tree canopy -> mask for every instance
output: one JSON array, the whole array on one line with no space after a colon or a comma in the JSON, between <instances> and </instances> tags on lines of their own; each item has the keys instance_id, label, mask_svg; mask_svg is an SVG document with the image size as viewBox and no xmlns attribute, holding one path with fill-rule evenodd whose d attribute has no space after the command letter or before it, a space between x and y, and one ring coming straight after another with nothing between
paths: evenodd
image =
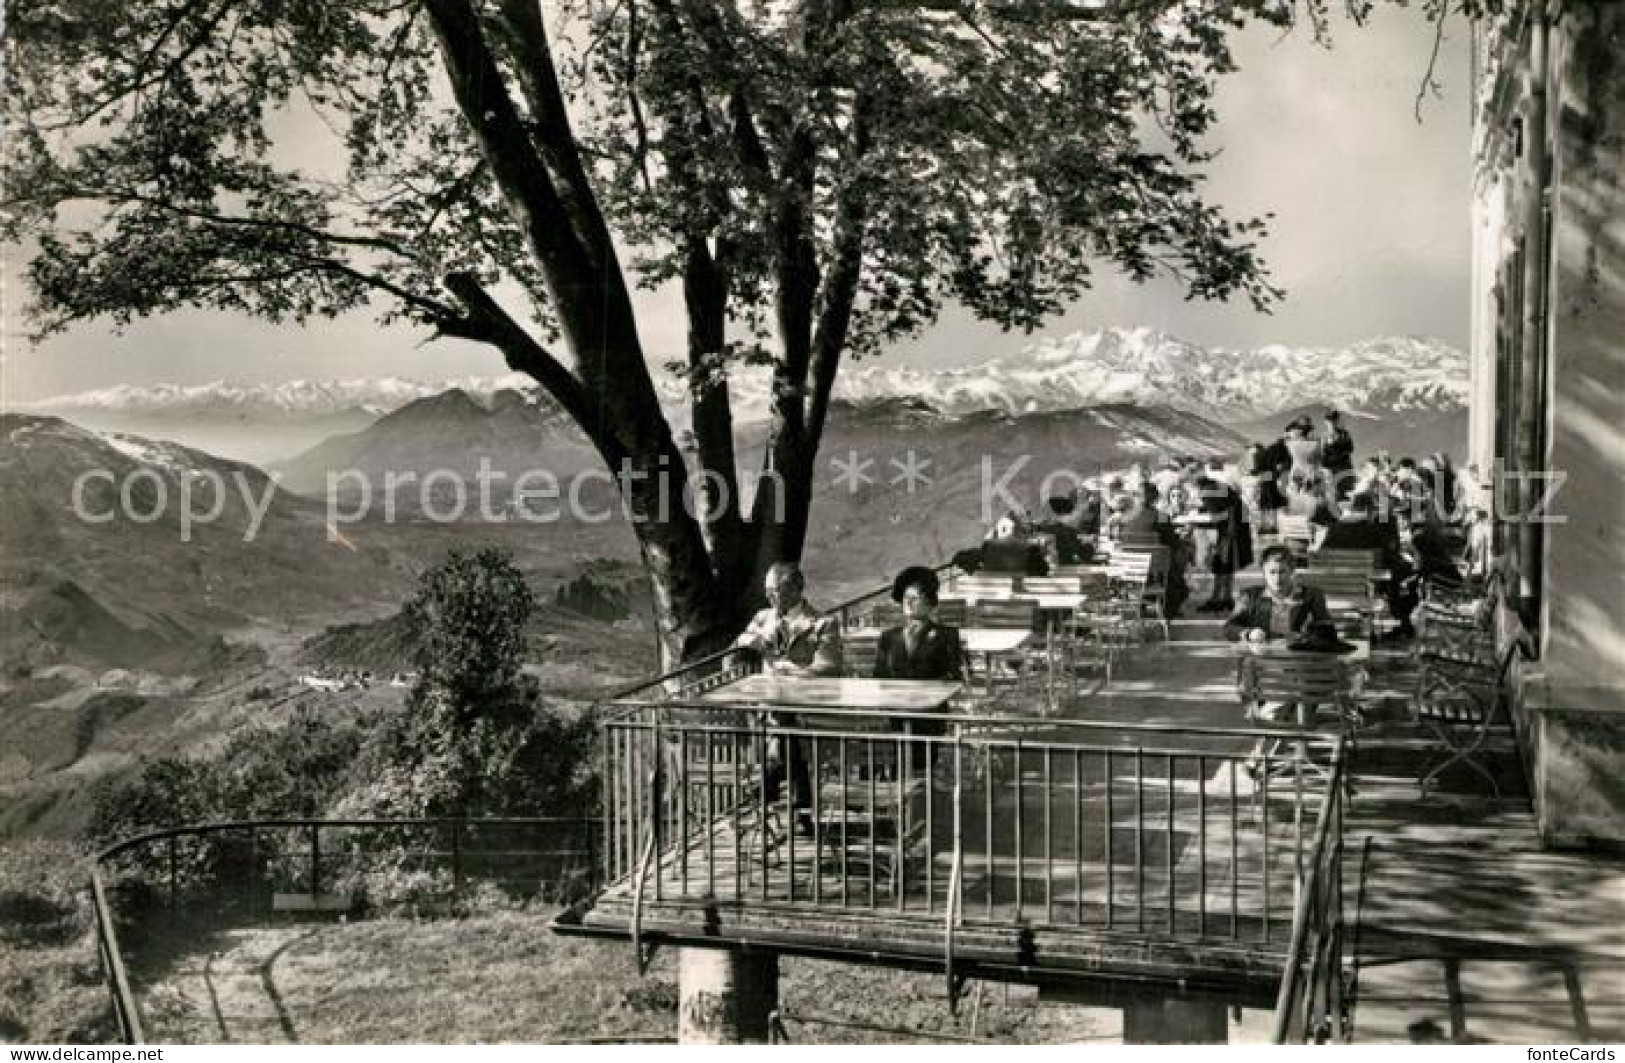
<instances>
[{"instance_id":1,"label":"tree canopy","mask_svg":"<svg viewBox=\"0 0 1625 1063\"><path fill-rule=\"evenodd\" d=\"M667 655L702 648L739 623L739 601L771 560L800 557L810 509L814 462L842 359L872 355L927 326L951 302L1010 328L1031 329L1080 295L1098 268L1178 276L1193 299L1243 298L1264 309L1276 298L1256 249L1264 220L1231 218L1204 197L1201 176L1217 78L1234 68L1226 34L1251 20L1324 19L1327 0L1064 0L348 0L24 0L10 8L4 239L38 241L29 265L33 318L41 334L96 317L116 322L201 306L300 323L357 309L498 348L510 366L537 379L617 471L651 576ZM768 366L775 380L764 466L774 473L744 506L727 380L740 363ZM678 284L689 321L685 351L650 351L631 296L635 287ZM657 396L652 361L666 356L688 384L693 450L681 448ZM283 140L291 116L316 117L330 130L333 158L323 167L290 157ZM696 519L660 492L703 471L708 505Z\"/></svg>"}]
</instances>

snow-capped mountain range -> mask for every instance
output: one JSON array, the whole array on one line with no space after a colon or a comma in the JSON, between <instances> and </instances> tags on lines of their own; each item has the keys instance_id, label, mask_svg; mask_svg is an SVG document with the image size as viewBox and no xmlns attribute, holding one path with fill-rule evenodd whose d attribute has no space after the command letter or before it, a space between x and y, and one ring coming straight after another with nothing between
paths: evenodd
<instances>
[{"instance_id":1,"label":"snow-capped mountain range","mask_svg":"<svg viewBox=\"0 0 1625 1063\"><path fill-rule=\"evenodd\" d=\"M163 384L148 386L126 385L53 397L27 405L32 412L68 415L81 411L137 417L193 416L211 419L275 420L320 417L357 409L378 416L415 401L455 388L487 396L503 388L521 388L534 383L527 377L513 373L506 377L451 380L431 383L397 377L365 378L328 381L296 380L272 384L237 383L222 380L198 385Z\"/></svg>"},{"instance_id":2,"label":"snow-capped mountain range","mask_svg":"<svg viewBox=\"0 0 1625 1063\"><path fill-rule=\"evenodd\" d=\"M837 386L842 397L854 400L900 395L918 395L950 415L991 408L1011 413L1059 410L1114 404L1169 406L1222 422L1245 420L1308 404L1324 404L1346 409L1453 409L1466 405L1469 369L1465 353L1435 340L1410 337L1376 338L1338 349L1271 346L1245 351L1202 347L1148 328L1083 332L1041 341L1016 353L958 369L931 371L873 363L847 367Z\"/></svg>"},{"instance_id":3,"label":"snow-capped mountain range","mask_svg":"<svg viewBox=\"0 0 1625 1063\"><path fill-rule=\"evenodd\" d=\"M1225 423L1256 418L1284 409L1319 403L1354 410L1450 410L1464 407L1468 385L1467 355L1441 342L1417 337L1379 337L1338 348L1268 346L1252 350L1205 348L1148 328L1115 328L1042 340L1011 354L952 369L927 369L876 362L847 365L837 382L836 398L856 403L901 398L922 400L949 417L990 410L1008 413L1047 412L1116 404L1169 406ZM35 411L73 417L76 413L277 422L361 411L377 416L456 387L487 406L500 391L535 392L536 386L526 375L511 375L428 382L391 377L334 381L293 381L279 384L127 385L53 398L29 405ZM731 386L736 419L746 424L765 418L770 379L764 370L736 372ZM665 377L658 384L675 414L686 406L681 382Z\"/></svg>"}]
</instances>

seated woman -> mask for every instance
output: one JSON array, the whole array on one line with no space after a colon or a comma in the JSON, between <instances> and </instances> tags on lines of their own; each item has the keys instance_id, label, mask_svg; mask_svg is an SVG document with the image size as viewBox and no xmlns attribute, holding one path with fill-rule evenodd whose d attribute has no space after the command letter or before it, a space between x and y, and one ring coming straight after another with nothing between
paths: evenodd
<instances>
[{"instance_id":1,"label":"seated woman","mask_svg":"<svg viewBox=\"0 0 1625 1063\"><path fill-rule=\"evenodd\" d=\"M904 623L881 632L873 676L878 679L931 680L962 680L964 656L958 629L938 624L934 618L939 592L939 580L931 568L912 566L901 571L893 581L892 598L903 606ZM922 735L944 735L947 729L943 723L894 720L892 729ZM928 761L924 744L916 744L910 759L914 767L923 767Z\"/></svg>"},{"instance_id":2,"label":"seated woman","mask_svg":"<svg viewBox=\"0 0 1625 1063\"><path fill-rule=\"evenodd\" d=\"M891 597L903 607L904 623L881 632L874 671L874 679L959 680L963 675L963 653L957 629L939 624L934 617L940 589L938 577L931 569L921 566L906 567L894 580Z\"/></svg>"}]
</instances>

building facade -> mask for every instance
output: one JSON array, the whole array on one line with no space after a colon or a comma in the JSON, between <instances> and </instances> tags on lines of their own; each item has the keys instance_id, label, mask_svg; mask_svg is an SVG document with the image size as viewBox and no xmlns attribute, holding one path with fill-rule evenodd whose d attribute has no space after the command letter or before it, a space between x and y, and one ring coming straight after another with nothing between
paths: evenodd
<instances>
[{"instance_id":1,"label":"building facade","mask_svg":"<svg viewBox=\"0 0 1625 1063\"><path fill-rule=\"evenodd\" d=\"M1502 634L1526 631L1538 657L1517 666L1515 711L1543 838L1552 845L1625 844L1625 4L1612 0L1510 0L1504 12L1474 24L1474 149L1471 460L1493 496L1499 564L1509 593Z\"/></svg>"}]
</instances>

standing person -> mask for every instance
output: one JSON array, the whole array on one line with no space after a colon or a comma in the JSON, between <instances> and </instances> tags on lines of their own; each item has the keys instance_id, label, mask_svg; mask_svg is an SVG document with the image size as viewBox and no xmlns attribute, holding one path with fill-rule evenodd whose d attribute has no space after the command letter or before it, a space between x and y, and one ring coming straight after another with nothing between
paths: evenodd
<instances>
[{"instance_id":1,"label":"standing person","mask_svg":"<svg viewBox=\"0 0 1625 1063\"><path fill-rule=\"evenodd\" d=\"M1420 473L1415 460L1407 456L1398 460L1391 482L1391 501L1398 512L1413 521L1419 519L1425 512L1429 504L1430 490Z\"/></svg>"},{"instance_id":2,"label":"standing person","mask_svg":"<svg viewBox=\"0 0 1625 1063\"><path fill-rule=\"evenodd\" d=\"M1079 496L1075 519L1071 522L1080 535L1089 538L1096 538L1100 535L1104 505L1100 485L1096 479L1085 480Z\"/></svg>"},{"instance_id":3,"label":"standing person","mask_svg":"<svg viewBox=\"0 0 1625 1063\"><path fill-rule=\"evenodd\" d=\"M769 566L763 586L770 606L758 612L735 642L736 647L759 654L765 670L788 677L839 676L843 669L840 629L835 619L818 613L803 597L805 582L798 564L780 561ZM769 801L776 800L788 774L791 802L799 832L812 834L810 771L801 742L791 735L770 743L764 785ZM772 714L768 721L783 727L794 727L798 721L794 715Z\"/></svg>"},{"instance_id":4,"label":"standing person","mask_svg":"<svg viewBox=\"0 0 1625 1063\"><path fill-rule=\"evenodd\" d=\"M1448 454L1441 452L1434 452L1433 457L1437 471L1437 495L1435 502L1439 515L1447 524L1464 523L1464 515L1459 496L1459 478Z\"/></svg>"},{"instance_id":5,"label":"standing person","mask_svg":"<svg viewBox=\"0 0 1625 1063\"><path fill-rule=\"evenodd\" d=\"M1391 506L1388 480L1379 458L1373 456L1367 458L1361 465L1351 496L1366 495L1374 511L1385 518L1389 515Z\"/></svg>"},{"instance_id":6,"label":"standing person","mask_svg":"<svg viewBox=\"0 0 1625 1063\"><path fill-rule=\"evenodd\" d=\"M1337 508L1323 470L1310 472L1294 469L1287 484L1285 514L1307 519L1313 527L1314 536L1310 548L1317 549L1324 530L1337 520Z\"/></svg>"},{"instance_id":7,"label":"standing person","mask_svg":"<svg viewBox=\"0 0 1625 1063\"><path fill-rule=\"evenodd\" d=\"M1348 496L1352 487L1354 441L1343 423L1340 411L1330 408L1325 414L1326 435L1322 445L1322 458L1324 466L1330 478L1336 499L1340 502Z\"/></svg>"},{"instance_id":8,"label":"standing person","mask_svg":"<svg viewBox=\"0 0 1625 1063\"><path fill-rule=\"evenodd\" d=\"M1292 458L1283 435L1263 449L1260 464L1262 482L1274 485L1274 493L1268 498L1277 503L1269 514L1270 524L1267 530L1273 533L1277 528L1276 519L1287 504L1286 488L1292 465Z\"/></svg>"},{"instance_id":9,"label":"standing person","mask_svg":"<svg viewBox=\"0 0 1625 1063\"><path fill-rule=\"evenodd\" d=\"M1239 493L1226 479L1222 462L1214 458L1198 480L1196 488L1203 520L1201 531L1208 544L1206 556L1207 568L1213 577L1212 590L1208 601L1197 607L1200 612L1224 612L1234 606L1234 575L1238 568L1246 567L1252 560L1250 537L1246 533L1243 509Z\"/></svg>"},{"instance_id":10,"label":"standing person","mask_svg":"<svg viewBox=\"0 0 1625 1063\"><path fill-rule=\"evenodd\" d=\"M1274 533L1276 526L1276 516L1285 503L1276 467L1271 464L1270 448L1256 442L1249 445L1242 462L1249 496L1254 507L1256 530L1261 533Z\"/></svg>"}]
</instances>

